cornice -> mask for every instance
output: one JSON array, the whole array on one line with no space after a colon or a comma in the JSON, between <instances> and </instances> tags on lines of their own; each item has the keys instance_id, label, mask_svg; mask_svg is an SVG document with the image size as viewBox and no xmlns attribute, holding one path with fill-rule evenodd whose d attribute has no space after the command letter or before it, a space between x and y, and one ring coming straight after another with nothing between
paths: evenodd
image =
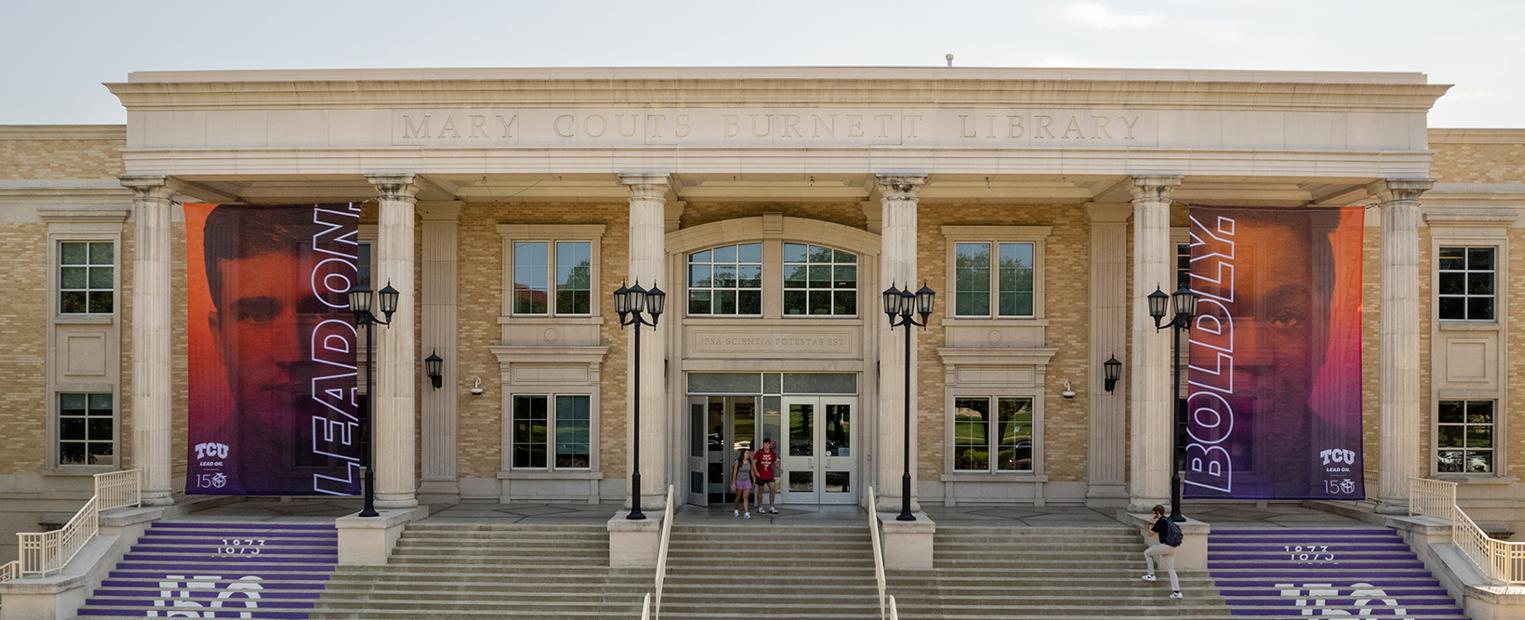
<instances>
[{"instance_id":1,"label":"cornice","mask_svg":"<svg viewBox=\"0 0 1525 620\"><path fill-rule=\"evenodd\" d=\"M176 79L177 74L133 74L133 81L105 84L130 111L219 109L428 108L606 106L763 106L816 105L822 102L873 107L921 106L938 107L1129 107L1163 109L1425 111L1451 86L1424 83L1422 74L1394 74L1393 80L1361 79L1365 74L1284 74L1273 72L1133 72L1091 73L1026 71L952 72L845 70L750 73L744 69L664 74L632 69L596 78L575 73L516 72L463 80L454 72L427 73L407 72L207 72L204 79ZM1264 81L1247 80L1247 76L1263 75Z\"/></svg>"},{"instance_id":2,"label":"cornice","mask_svg":"<svg viewBox=\"0 0 1525 620\"><path fill-rule=\"evenodd\" d=\"M126 125L0 125L0 141L13 140L103 140L126 141Z\"/></svg>"},{"instance_id":3,"label":"cornice","mask_svg":"<svg viewBox=\"0 0 1525 620\"><path fill-rule=\"evenodd\" d=\"M1428 133L1429 144L1525 144L1525 128L1429 128Z\"/></svg>"}]
</instances>

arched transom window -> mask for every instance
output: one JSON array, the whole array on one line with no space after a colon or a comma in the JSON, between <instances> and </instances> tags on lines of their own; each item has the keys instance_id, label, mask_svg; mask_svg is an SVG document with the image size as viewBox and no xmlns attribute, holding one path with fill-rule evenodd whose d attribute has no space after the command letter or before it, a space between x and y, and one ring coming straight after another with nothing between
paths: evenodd
<instances>
[{"instance_id":1,"label":"arched transom window","mask_svg":"<svg viewBox=\"0 0 1525 620\"><path fill-rule=\"evenodd\" d=\"M743 316L758 316L762 314L762 246L761 241L719 246L688 254L688 315Z\"/></svg>"},{"instance_id":2,"label":"arched transom window","mask_svg":"<svg viewBox=\"0 0 1525 620\"><path fill-rule=\"evenodd\" d=\"M812 244L785 242L783 246L783 315L853 316L857 314L858 257L850 252Z\"/></svg>"}]
</instances>

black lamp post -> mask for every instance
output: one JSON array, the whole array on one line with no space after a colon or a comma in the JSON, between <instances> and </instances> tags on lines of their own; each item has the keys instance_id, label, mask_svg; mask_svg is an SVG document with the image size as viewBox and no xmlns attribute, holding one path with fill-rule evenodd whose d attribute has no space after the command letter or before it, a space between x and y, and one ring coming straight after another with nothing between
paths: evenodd
<instances>
[{"instance_id":1,"label":"black lamp post","mask_svg":"<svg viewBox=\"0 0 1525 620\"><path fill-rule=\"evenodd\" d=\"M391 318L397 308L399 292L389 284L379 291L380 309L385 318L378 317L372 311L372 290L363 287L351 289L349 293L349 305L357 326L366 327L366 376L365 457L363 489L364 502L360 517L379 517L374 504L374 395L373 386L374 346L374 328L376 324L389 326Z\"/></svg>"},{"instance_id":2,"label":"black lamp post","mask_svg":"<svg viewBox=\"0 0 1525 620\"><path fill-rule=\"evenodd\" d=\"M1180 349L1181 331L1189 332L1199 296L1182 284L1173 294L1167 295L1159 288L1147 297L1149 312L1155 322L1157 331L1168 327L1172 328L1172 357L1171 362L1173 374L1171 394L1172 416L1171 450L1172 460L1171 491L1171 508L1170 521L1183 522L1187 519L1181 514L1182 474L1184 459L1179 440L1183 420L1180 415L1179 396L1181 376L1180 369ZM1169 321L1165 321L1168 303L1174 312Z\"/></svg>"},{"instance_id":3,"label":"black lamp post","mask_svg":"<svg viewBox=\"0 0 1525 620\"><path fill-rule=\"evenodd\" d=\"M912 326L925 327L933 306L935 292L924 284L919 291L899 290L893 285L882 293L885 311L891 328L904 327L906 357L904 365L904 412L902 502L900 514L895 518L899 521L916 521L911 509L911 478L909 472L909 464L911 421L909 400L910 392L910 369L913 361L910 357ZM913 317L913 313L921 315L919 320Z\"/></svg>"},{"instance_id":4,"label":"black lamp post","mask_svg":"<svg viewBox=\"0 0 1525 620\"><path fill-rule=\"evenodd\" d=\"M640 365L640 325L650 326L655 330L659 317L663 313L666 293L654 285L650 290L643 289L638 283L628 288L623 285L612 293L614 307L619 316L621 327L634 325L634 358L636 365ZM646 517L641 509L640 492L641 483L640 462L640 377L638 366L634 382L633 437L633 463L631 481L631 509L626 519L641 520Z\"/></svg>"}]
</instances>

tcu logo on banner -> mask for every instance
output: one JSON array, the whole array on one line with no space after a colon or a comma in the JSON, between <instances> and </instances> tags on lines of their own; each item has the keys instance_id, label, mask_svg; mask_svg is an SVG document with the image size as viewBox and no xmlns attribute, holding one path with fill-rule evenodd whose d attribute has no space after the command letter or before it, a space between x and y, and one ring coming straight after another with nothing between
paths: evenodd
<instances>
[{"instance_id":1,"label":"tcu logo on banner","mask_svg":"<svg viewBox=\"0 0 1525 620\"><path fill-rule=\"evenodd\" d=\"M1320 452L1323 464L1328 465L1332 463L1349 464L1354 464L1356 460L1356 455L1354 451L1342 449L1327 449Z\"/></svg>"},{"instance_id":2,"label":"tcu logo on banner","mask_svg":"<svg viewBox=\"0 0 1525 620\"><path fill-rule=\"evenodd\" d=\"M195 445L196 459L213 458L226 458L229 453L229 448L226 444L211 442L206 442Z\"/></svg>"}]
</instances>

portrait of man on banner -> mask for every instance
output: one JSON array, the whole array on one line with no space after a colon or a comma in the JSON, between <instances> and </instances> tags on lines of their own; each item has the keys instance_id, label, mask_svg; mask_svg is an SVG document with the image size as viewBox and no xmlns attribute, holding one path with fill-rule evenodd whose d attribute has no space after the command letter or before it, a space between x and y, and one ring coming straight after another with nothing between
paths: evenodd
<instances>
[{"instance_id":1,"label":"portrait of man on banner","mask_svg":"<svg viewBox=\"0 0 1525 620\"><path fill-rule=\"evenodd\" d=\"M1252 499L1363 499L1361 314L1363 213L1361 209L1275 209L1192 207L1190 214L1190 287L1201 296L1188 343L1185 458L1186 496Z\"/></svg>"},{"instance_id":2,"label":"portrait of man on banner","mask_svg":"<svg viewBox=\"0 0 1525 620\"><path fill-rule=\"evenodd\" d=\"M243 495L355 495L359 490L362 419L356 376L356 334L346 295L358 279L358 204L263 206L186 204L189 389L187 493Z\"/></svg>"}]
</instances>

